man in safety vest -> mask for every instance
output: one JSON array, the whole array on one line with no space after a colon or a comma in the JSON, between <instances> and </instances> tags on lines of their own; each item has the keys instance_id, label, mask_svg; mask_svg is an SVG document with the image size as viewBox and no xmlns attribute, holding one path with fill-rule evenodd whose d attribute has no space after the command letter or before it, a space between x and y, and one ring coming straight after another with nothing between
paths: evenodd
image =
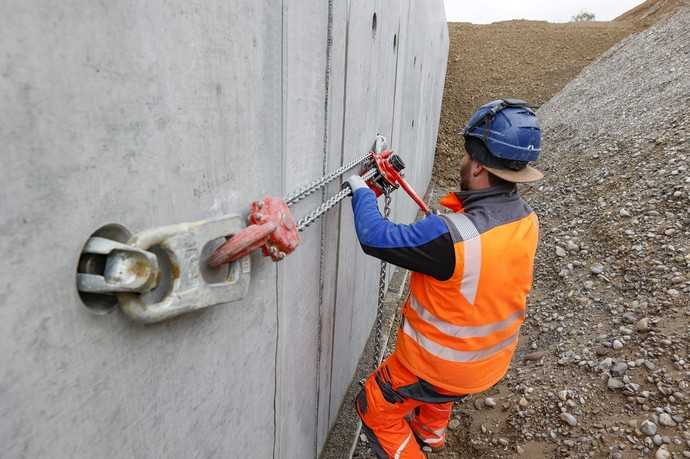
<instances>
[{"instance_id":1,"label":"man in safety vest","mask_svg":"<svg viewBox=\"0 0 690 459\"><path fill-rule=\"evenodd\" d=\"M374 193L358 175L349 178L357 237L365 253L413 271L410 295L403 309L403 319L395 351L368 379L356 399L355 405L374 452L381 458L424 458L420 445L426 445L434 450L442 448L453 402L465 395L485 391L501 380L506 373L518 341L519 329L525 318L527 296L532 284L533 264L538 241L538 220L531 208L519 197L515 183L538 181L543 174L527 164L539 157L541 136L537 118L525 101L503 98L480 107L471 118L463 132L466 152L460 165L462 191L448 194L440 202L454 213L429 216L411 225L394 224L381 216Z\"/></svg>"}]
</instances>

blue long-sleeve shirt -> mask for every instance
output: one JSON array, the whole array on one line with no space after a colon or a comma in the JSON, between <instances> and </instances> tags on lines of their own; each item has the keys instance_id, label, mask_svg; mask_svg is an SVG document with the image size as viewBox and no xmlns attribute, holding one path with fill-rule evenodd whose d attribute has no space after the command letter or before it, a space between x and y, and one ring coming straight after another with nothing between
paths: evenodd
<instances>
[{"instance_id":1,"label":"blue long-sleeve shirt","mask_svg":"<svg viewBox=\"0 0 690 459\"><path fill-rule=\"evenodd\" d=\"M451 277L455 268L455 253L451 235L444 219L432 214L412 224L395 224L384 218L378 208L375 194L370 188L360 188L353 193L352 202L356 232L360 243L365 253L385 261L407 269L429 275L440 280L446 280Z\"/></svg>"}]
</instances>

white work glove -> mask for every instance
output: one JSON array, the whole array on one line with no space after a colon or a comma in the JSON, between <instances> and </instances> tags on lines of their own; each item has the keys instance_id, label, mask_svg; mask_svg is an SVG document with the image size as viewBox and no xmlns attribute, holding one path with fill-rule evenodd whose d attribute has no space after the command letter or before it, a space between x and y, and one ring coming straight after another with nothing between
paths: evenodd
<instances>
[{"instance_id":1,"label":"white work glove","mask_svg":"<svg viewBox=\"0 0 690 459\"><path fill-rule=\"evenodd\" d=\"M368 186L364 180L360 175L355 174L351 176L347 179L345 183L349 187L351 191L351 196L359 189L364 188L368 188Z\"/></svg>"}]
</instances>

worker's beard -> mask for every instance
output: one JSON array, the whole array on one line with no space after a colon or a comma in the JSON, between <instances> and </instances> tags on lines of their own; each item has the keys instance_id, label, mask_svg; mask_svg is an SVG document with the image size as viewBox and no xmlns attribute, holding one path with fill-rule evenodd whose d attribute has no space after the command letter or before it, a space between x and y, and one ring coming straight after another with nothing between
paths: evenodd
<instances>
[{"instance_id":1,"label":"worker's beard","mask_svg":"<svg viewBox=\"0 0 690 459\"><path fill-rule=\"evenodd\" d=\"M467 160L461 162L460 177L460 189L463 191L470 191L469 185L471 176L471 161Z\"/></svg>"}]
</instances>

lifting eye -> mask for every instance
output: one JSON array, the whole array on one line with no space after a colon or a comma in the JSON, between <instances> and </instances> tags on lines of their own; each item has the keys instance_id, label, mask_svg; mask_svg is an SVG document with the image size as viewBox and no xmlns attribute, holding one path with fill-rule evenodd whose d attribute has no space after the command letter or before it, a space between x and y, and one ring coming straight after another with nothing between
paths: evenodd
<instances>
[{"instance_id":1,"label":"lifting eye","mask_svg":"<svg viewBox=\"0 0 690 459\"><path fill-rule=\"evenodd\" d=\"M79 291L80 298L85 306L91 311L100 314L110 313L118 304L117 299L114 295L110 294L91 292ZM94 253L89 253L85 250L86 244L79 258L77 269L77 280L80 274L95 275L102 275L106 267L106 256ZM96 237L105 239L121 243L125 243L131 236L131 232L121 225L117 224L109 224L100 228L91 235L89 239Z\"/></svg>"}]
</instances>

